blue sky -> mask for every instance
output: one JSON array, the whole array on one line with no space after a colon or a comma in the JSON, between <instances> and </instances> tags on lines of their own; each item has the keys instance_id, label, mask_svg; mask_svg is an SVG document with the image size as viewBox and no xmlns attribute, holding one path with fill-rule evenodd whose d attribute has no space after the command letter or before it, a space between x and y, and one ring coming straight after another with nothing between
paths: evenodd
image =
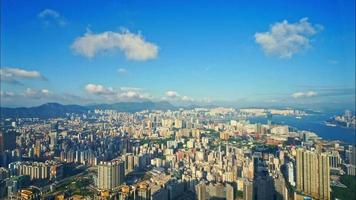
<instances>
[{"instance_id":1,"label":"blue sky","mask_svg":"<svg viewBox=\"0 0 356 200\"><path fill-rule=\"evenodd\" d=\"M81 104L124 101L151 100L155 101L167 100L176 104L216 104L240 106L280 106L319 107L326 106L353 107L355 99L355 1L276 1L263 2L239 1L150 1L62 1L51 1L3 0L1 7L1 104L7 106L29 106L51 101Z\"/></svg>"}]
</instances>

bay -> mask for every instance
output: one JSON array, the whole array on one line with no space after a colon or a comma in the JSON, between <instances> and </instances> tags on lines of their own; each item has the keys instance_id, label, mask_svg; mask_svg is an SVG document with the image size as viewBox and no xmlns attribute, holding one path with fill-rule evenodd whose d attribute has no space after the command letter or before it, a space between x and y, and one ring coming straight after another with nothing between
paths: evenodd
<instances>
[{"instance_id":1,"label":"bay","mask_svg":"<svg viewBox=\"0 0 356 200\"><path fill-rule=\"evenodd\" d=\"M352 128L348 128L337 126L335 127L326 125L325 122L328 119L333 116L330 114L318 114L314 115L303 116L301 119L299 119L293 116L283 116L277 115L272 117L272 122L277 124L288 125L295 128L299 130L305 130L310 131L315 133L323 139L326 140L339 140L351 144L356 144L356 129ZM266 124L267 122L266 117L252 117L248 119L252 123L257 123Z\"/></svg>"}]
</instances>

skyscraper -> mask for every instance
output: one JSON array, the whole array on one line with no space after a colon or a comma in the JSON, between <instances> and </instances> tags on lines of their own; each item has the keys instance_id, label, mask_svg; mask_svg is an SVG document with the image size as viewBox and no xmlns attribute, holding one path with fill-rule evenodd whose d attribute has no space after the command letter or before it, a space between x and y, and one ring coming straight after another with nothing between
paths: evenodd
<instances>
[{"instance_id":1,"label":"skyscraper","mask_svg":"<svg viewBox=\"0 0 356 200\"><path fill-rule=\"evenodd\" d=\"M293 162L288 162L287 166L287 170L288 182L293 186L295 186L294 169L294 165Z\"/></svg>"},{"instance_id":2,"label":"skyscraper","mask_svg":"<svg viewBox=\"0 0 356 200\"><path fill-rule=\"evenodd\" d=\"M347 120L350 120L352 117L352 111L348 110L345 110L345 111L344 115Z\"/></svg>"},{"instance_id":3,"label":"skyscraper","mask_svg":"<svg viewBox=\"0 0 356 200\"><path fill-rule=\"evenodd\" d=\"M267 123L268 125L272 125L272 113L271 112L267 112L266 116L267 120Z\"/></svg>"},{"instance_id":4,"label":"skyscraper","mask_svg":"<svg viewBox=\"0 0 356 200\"><path fill-rule=\"evenodd\" d=\"M248 180L246 180L244 181L243 194L243 199L246 200L253 200L254 198L254 189L253 182Z\"/></svg>"},{"instance_id":5,"label":"skyscraper","mask_svg":"<svg viewBox=\"0 0 356 200\"><path fill-rule=\"evenodd\" d=\"M330 199L330 175L329 158L327 154L322 153L318 153L302 149L297 149L297 190L300 191L317 199Z\"/></svg>"},{"instance_id":6,"label":"skyscraper","mask_svg":"<svg viewBox=\"0 0 356 200\"><path fill-rule=\"evenodd\" d=\"M119 186L119 185L123 184L124 180L125 172L125 166L123 161L111 161L109 162L101 162L98 166L98 173L97 186L99 189L108 190L112 189Z\"/></svg>"},{"instance_id":7,"label":"skyscraper","mask_svg":"<svg viewBox=\"0 0 356 200\"><path fill-rule=\"evenodd\" d=\"M3 161L3 156L5 151L8 150L12 150L16 148L16 134L18 134L14 131L9 131L11 130L5 131L0 130L0 166L6 165L6 163L5 158Z\"/></svg>"},{"instance_id":8,"label":"skyscraper","mask_svg":"<svg viewBox=\"0 0 356 200\"><path fill-rule=\"evenodd\" d=\"M234 192L234 187L230 184L226 184L226 200L233 200L235 199Z\"/></svg>"},{"instance_id":9,"label":"skyscraper","mask_svg":"<svg viewBox=\"0 0 356 200\"><path fill-rule=\"evenodd\" d=\"M356 164L356 145L352 146L351 150L351 154L349 159L350 163L350 164L355 166Z\"/></svg>"},{"instance_id":10,"label":"skyscraper","mask_svg":"<svg viewBox=\"0 0 356 200\"><path fill-rule=\"evenodd\" d=\"M11 131L9 130L7 131L0 131L0 153L1 153L6 150L12 150L16 148L16 137L17 133L15 131Z\"/></svg>"},{"instance_id":11,"label":"skyscraper","mask_svg":"<svg viewBox=\"0 0 356 200\"><path fill-rule=\"evenodd\" d=\"M149 200L150 198L150 193L148 185L145 183L141 183L138 185L137 192L137 198L135 199L142 200Z\"/></svg>"},{"instance_id":12,"label":"skyscraper","mask_svg":"<svg viewBox=\"0 0 356 200\"><path fill-rule=\"evenodd\" d=\"M50 148L53 150L55 147L57 143L57 132L51 132L50 135Z\"/></svg>"},{"instance_id":13,"label":"skyscraper","mask_svg":"<svg viewBox=\"0 0 356 200\"><path fill-rule=\"evenodd\" d=\"M253 182L254 190L253 188L254 199L260 199L269 200L273 200L274 193L273 178L269 176L258 176Z\"/></svg>"},{"instance_id":14,"label":"skyscraper","mask_svg":"<svg viewBox=\"0 0 356 200\"><path fill-rule=\"evenodd\" d=\"M36 157L40 157L41 155L41 145L42 147L41 142L40 140L36 140L35 149L35 155Z\"/></svg>"},{"instance_id":15,"label":"skyscraper","mask_svg":"<svg viewBox=\"0 0 356 200\"><path fill-rule=\"evenodd\" d=\"M329 156L330 168L335 168L333 169L338 168L341 163L341 159L339 154L338 151L332 151Z\"/></svg>"},{"instance_id":16,"label":"skyscraper","mask_svg":"<svg viewBox=\"0 0 356 200\"><path fill-rule=\"evenodd\" d=\"M196 188L197 200L205 200L206 198L206 184L203 182L202 182L198 184L197 183Z\"/></svg>"}]
</instances>

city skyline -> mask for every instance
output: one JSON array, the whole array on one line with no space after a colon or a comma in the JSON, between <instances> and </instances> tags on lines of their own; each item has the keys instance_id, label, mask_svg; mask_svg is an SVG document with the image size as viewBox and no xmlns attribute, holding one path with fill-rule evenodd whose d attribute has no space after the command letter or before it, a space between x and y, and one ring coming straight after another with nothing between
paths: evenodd
<instances>
[{"instance_id":1,"label":"city skyline","mask_svg":"<svg viewBox=\"0 0 356 200\"><path fill-rule=\"evenodd\" d=\"M208 1L154 0L146 1L126 0L55 1L2 0L0 7L0 199L55 200L255 200L312 200L356 199L356 154L355 1L326 1L318 0L284 1L280 0L260 1Z\"/></svg>"},{"instance_id":2,"label":"city skyline","mask_svg":"<svg viewBox=\"0 0 356 200\"><path fill-rule=\"evenodd\" d=\"M234 106L294 106L310 108L332 107L353 109L355 100L355 14L353 1L321 2L298 2L291 5L287 2L275 1L253 5L246 2L223 4L199 1L189 4L177 1L167 2L156 1L148 2L125 1L91 2L85 6L85 1L77 1L75 4L43 1L33 4L26 1L2 1L1 10L1 106L33 106L48 102L85 105L95 103L110 103L126 101L167 101L179 105L197 104L202 105L212 104Z\"/></svg>"}]
</instances>

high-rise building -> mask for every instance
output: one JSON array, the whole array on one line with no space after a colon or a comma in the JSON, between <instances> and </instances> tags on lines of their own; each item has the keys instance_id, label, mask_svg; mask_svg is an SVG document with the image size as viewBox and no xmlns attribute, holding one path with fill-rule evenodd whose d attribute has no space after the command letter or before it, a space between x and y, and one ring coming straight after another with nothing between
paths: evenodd
<instances>
[{"instance_id":1,"label":"high-rise building","mask_svg":"<svg viewBox=\"0 0 356 200\"><path fill-rule=\"evenodd\" d=\"M331 152L329 156L330 168L338 168L341 163L341 159L339 154L338 151L334 151L332 152Z\"/></svg>"},{"instance_id":2,"label":"high-rise building","mask_svg":"<svg viewBox=\"0 0 356 200\"><path fill-rule=\"evenodd\" d=\"M287 170L288 182L291 184L289 185L295 186L294 170L294 166L293 162L288 162L287 166Z\"/></svg>"},{"instance_id":3,"label":"high-rise building","mask_svg":"<svg viewBox=\"0 0 356 200\"><path fill-rule=\"evenodd\" d=\"M273 182L273 178L269 176L258 176L254 181L254 199L258 199L271 200L273 199L275 191L274 190Z\"/></svg>"},{"instance_id":4,"label":"high-rise building","mask_svg":"<svg viewBox=\"0 0 356 200\"><path fill-rule=\"evenodd\" d=\"M311 196L312 197L318 199L330 199L330 177L329 156L323 153L319 153L312 151L301 149L297 149L297 162L296 166L297 170L297 190Z\"/></svg>"},{"instance_id":5,"label":"high-rise building","mask_svg":"<svg viewBox=\"0 0 356 200\"><path fill-rule=\"evenodd\" d=\"M134 169L134 155L132 153L128 153L123 156L123 157L125 161L125 172L128 173L132 172Z\"/></svg>"},{"instance_id":6,"label":"high-rise building","mask_svg":"<svg viewBox=\"0 0 356 200\"><path fill-rule=\"evenodd\" d=\"M350 157L349 159L350 161L350 164L356 166L356 145L354 145L353 147L352 145Z\"/></svg>"},{"instance_id":7,"label":"high-rise building","mask_svg":"<svg viewBox=\"0 0 356 200\"><path fill-rule=\"evenodd\" d=\"M16 137L17 133L14 131L6 130L8 131L1 131L0 129L0 166L2 166L6 165L6 163L5 158L3 161L4 153L7 150L12 150L16 148Z\"/></svg>"},{"instance_id":8,"label":"high-rise building","mask_svg":"<svg viewBox=\"0 0 356 200\"><path fill-rule=\"evenodd\" d=\"M119 185L123 184L124 180L125 172L125 165L123 161L112 161L108 162L101 162L98 166L98 171L97 188L105 190L112 189L119 186Z\"/></svg>"},{"instance_id":9,"label":"high-rise building","mask_svg":"<svg viewBox=\"0 0 356 200\"><path fill-rule=\"evenodd\" d=\"M277 200L281 200L288 199L288 189L287 189L285 180L281 172L278 172L274 178L274 183L275 193L273 199Z\"/></svg>"},{"instance_id":10,"label":"high-rise building","mask_svg":"<svg viewBox=\"0 0 356 200\"><path fill-rule=\"evenodd\" d=\"M148 185L145 183L143 182L139 184L137 190L137 198L135 199L142 200L149 200L150 198L150 193Z\"/></svg>"},{"instance_id":11,"label":"high-rise building","mask_svg":"<svg viewBox=\"0 0 356 200\"><path fill-rule=\"evenodd\" d=\"M198 184L197 183L196 188L197 200L206 200L206 184L203 182L202 182Z\"/></svg>"},{"instance_id":12,"label":"high-rise building","mask_svg":"<svg viewBox=\"0 0 356 200\"><path fill-rule=\"evenodd\" d=\"M352 117L352 111L348 110L345 110L345 111L344 115L347 120L350 120Z\"/></svg>"},{"instance_id":13,"label":"high-rise building","mask_svg":"<svg viewBox=\"0 0 356 200\"><path fill-rule=\"evenodd\" d=\"M6 150L12 150L16 148L16 137L17 133L14 131L0 131L0 153L1 153Z\"/></svg>"},{"instance_id":14,"label":"high-rise building","mask_svg":"<svg viewBox=\"0 0 356 200\"><path fill-rule=\"evenodd\" d=\"M29 161L25 162L17 161L19 162L14 162L9 164L9 168L12 174L20 176L23 175L27 175L29 176L31 180L44 179L54 179L62 177L63 173L63 165L53 161L39 162L31 162Z\"/></svg>"},{"instance_id":15,"label":"high-rise building","mask_svg":"<svg viewBox=\"0 0 356 200\"><path fill-rule=\"evenodd\" d=\"M248 180L246 180L244 181L243 192L243 199L246 200L253 200L254 198L254 193L253 182Z\"/></svg>"},{"instance_id":16,"label":"high-rise building","mask_svg":"<svg viewBox=\"0 0 356 200\"><path fill-rule=\"evenodd\" d=\"M230 184L226 184L226 200L233 200L235 199L234 192L234 187Z\"/></svg>"},{"instance_id":17,"label":"high-rise building","mask_svg":"<svg viewBox=\"0 0 356 200\"><path fill-rule=\"evenodd\" d=\"M267 112L266 116L267 120L267 123L268 125L272 125L272 113L271 112Z\"/></svg>"},{"instance_id":18,"label":"high-rise building","mask_svg":"<svg viewBox=\"0 0 356 200\"><path fill-rule=\"evenodd\" d=\"M35 155L36 157L40 157L41 155L41 141L40 140L36 140L35 149Z\"/></svg>"},{"instance_id":19,"label":"high-rise building","mask_svg":"<svg viewBox=\"0 0 356 200\"><path fill-rule=\"evenodd\" d=\"M57 132L51 132L50 135L50 148L53 150L55 147L57 143Z\"/></svg>"}]
</instances>

